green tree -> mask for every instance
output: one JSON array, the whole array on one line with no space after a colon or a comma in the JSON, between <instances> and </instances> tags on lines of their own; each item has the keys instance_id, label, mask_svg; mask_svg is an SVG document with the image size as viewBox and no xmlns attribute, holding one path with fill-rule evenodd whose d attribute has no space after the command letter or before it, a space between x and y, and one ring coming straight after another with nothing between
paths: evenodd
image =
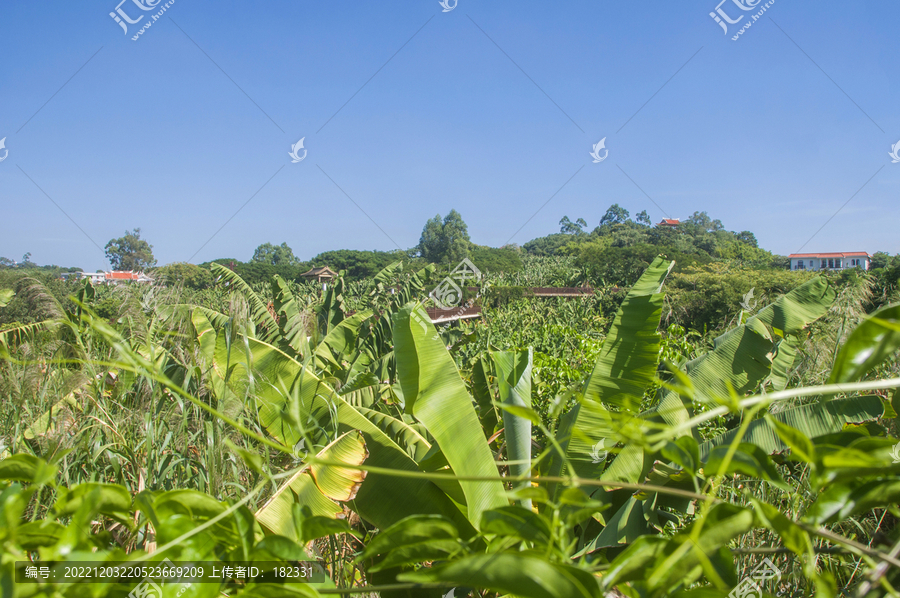
<instances>
[{"instance_id":1,"label":"green tree","mask_svg":"<svg viewBox=\"0 0 900 598\"><path fill-rule=\"evenodd\" d=\"M742 231L739 233L735 233L735 235L738 240L750 245L753 247L758 247L758 242L754 234L750 231Z\"/></svg>"},{"instance_id":2,"label":"green tree","mask_svg":"<svg viewBox=\"0 0 900 598\"><path fill-rule=\"evenodd\" d=\"M871 259L870 266L873 269L886 268L890 262L891 258L890 254L885 252L879 251L873 254Z\"/></svg>"},{"instance_id":3,"label":"green tree","mask_svg":"<svg viewBox=\"0 0 900 598\"><path fill-rule=\"evenodd\" d=\"M113 270L121 270L140 271L154 266L157 262L152 253L152 245L140 237L141 228L136 228L130 232L126 231L123 237L109 241L105 247L106 256L109 260Z\"/></svg>"},{"instance_id":4,"label":"green tree","mask_svg":"<svg viewBox=\"0 0 900 598\"><path fill-rule=\"evenodd\" d=\"M295 265L300 261L294 254L291 248L284 242L280 245L276 246L270 243L265 243L257 247L250 262L269 264L278 266L283 265Z\"/></svg>"},{"instance_id":5,"label":"green tree","mask_svg":"<svg viewBox=\"0 0 900 598\"><path fill-rule=\"evenodd\" d=\"M468 256L471 244L466 225L461 216L456 210L451 210L442 220L439 214L427 222L423 229L418 247L421 256L432 263L447 263L454 264Z\"/></svg>"},{"instance_id":6,"label":"green tree","mask_svg":"<svg viewBox=\"0 0 900 598\"><path fill-rule=\"evenodd\" d=\"M600 226L607 224L618 224L626 222L629 218L630 214L626 209L616 204L612 204L608 209L600 221Z\"/></svg>"},{"instance_id":7,"label":"green tree","mask_svg":"<svg viewBox=\"0 0 900 598\"><path fill-rule=\"evenodd\" d=\"M529 254L537 256L545 256L560 255L564 253L563 249L571 242L574 242L572 236L562 233L554 233L547 236L534 239L523 244L522 248ZM578 237L581 239L585 237Z\"/></svg>"},{"instance_id":8,"label":"green tree","mask_svg":"<svg viewBox=\"0 0 900 598\"><path fill-rule=\"evenodd\" d=\"M185 287L199 290L212 287L214 284L214 277L209 269L196 265L188 263L173 263L161 267L155 271L155 279L174 285L182 285Z\"/></svg>"},{"instance_id":9,"label":"green tree","mask_svg":"<svg viewBox=\"0 0 900 598\"><path fill-rule=\"evenodd\" d=\"M348 279L359 279L375 275L393 262L408 259L405 253L397 251L393 252L341 249L343 250L326 251L312 258L311 262L316 266L327 266L337 272L345 269Z\"/></svg>"},{"instance_id":10,"label":"green tree","mask_svg":"<svg viewBox=\"0 0 900 598\"><path fill-rule=\"evenodd\" d=\"M588 225L585 220L579 217L574 223L566 216L564 216L559 223L561 225L560 232L564 234L573 234L578 235L584 233L583 229Z\"/></svg>"},{"instance_id":11,"label":"green tree","mask_svg":"<svg viewBox=\"0 0 900 598\"><path fill-rule=\"evenodd\" d=\"M712 232L725 229L721 221L717 219L711 219L705 211L701 212L695 211L691 216L682 223L695 226L702 232Z\"/></svg>"},{"instance_id":12,"label":"green tree","mask_svg":"<svg viewBox=\"0 0 900 598\"><path fill-rule=\"evenodd\" d=\"M645 210L643 210L636 215L636 222L647 226L651 226L651 221L648 212Z\"/></svg>"}]
</instances>

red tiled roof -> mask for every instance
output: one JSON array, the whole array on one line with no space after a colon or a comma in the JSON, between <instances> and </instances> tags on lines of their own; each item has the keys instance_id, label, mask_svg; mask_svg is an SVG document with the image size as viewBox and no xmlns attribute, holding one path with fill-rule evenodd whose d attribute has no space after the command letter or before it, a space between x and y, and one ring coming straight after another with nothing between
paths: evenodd
<instances>
[{"instance_id":1,"label":"red tiled roof","mask_svg":"<svg viewBox=\"0 0 900 598\"><path fill-rule=\"evenodd\" d=\"M680 224L680 220L676 219L664 219L657 225L676 225Z\"/></svg>"},{"instance_id":2,"label":"red tiled roof","mask_svg":"<svg viewBox=\"0 0 900 598\"><path fill-rule=\"evenodd\" d=\"M836 253L813 253L791 254L787 257L791 258L841 258L862 256L871 257L867 252L838 252Z\"/></svg>"},{"instance_id":3,"label":"red tiled roof","mask_svg":"<svg viewBox=\"0 0 900 598\"><path fill-rule=\"evenodd\" d=\"M105 272L105 278L113 280L138 280L139 274L134 272L118 271Z\"/></svg>"}]
</instances>

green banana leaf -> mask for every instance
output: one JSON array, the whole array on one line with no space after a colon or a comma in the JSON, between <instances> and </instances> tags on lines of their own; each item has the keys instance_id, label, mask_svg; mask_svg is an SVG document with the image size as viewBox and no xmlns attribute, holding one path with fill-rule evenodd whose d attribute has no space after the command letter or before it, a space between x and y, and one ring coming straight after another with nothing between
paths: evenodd
<instances>
[{"instance_id":1,"label":"green banana leaf","mask_svg":"<svg viewBox=\"0 0 900 598\"><path fill-rule=\"evenodd\" d=\"M211 378L221 377L212 387L214 394L224 392L224 388L246 389L249 406L255 402L258 421L267 432L289 447L308 437L315 442L329 443L338 435L355 429L361 432L370 455L365 464L409 473L421 471L414 460L377 425L348 403L331 388L301 364L278 348L253 338L241 338L248 351L240 353L241 363L231 365L231 375L226 382L223 373L226 367L217 360L227 357L213 350ZM464 535L471 536L475 531L458 508L434 483L424 480L369 473L353 504L360 516L380 528L385 528L408 514L441 515L453 521ZM210 342L201 336L201 345ZM209 354L208 344L205 353Z\"/></svg>"},{"instance_id":2,"label":"green banana leaf","mask_svg":"<svg viewBox=\"0 0 900 598\"><path fill-rule=\"evenodd\" d=\"M398 378L402 388L406 411L424 424L439 446L454 473L459 476L498 477L499 473L488 445L480 429L479 421L470 396L455 364L421 304L409 304L395 314L393 327ZM502 483L498 481L459 481L465 496L469 521L478 528L483 511L508 504Z\"/></svg>"},{"instance_id":3,"label":"green banana leaf","mask_svg":"<svg viewBox=\"0 0 900 598\"><path fill-rule=\"evenodd\" d=\"M875 420L884 415L884 407L881 397L874 395L857 396L820 403L805 405L770 414L771 418L797 429L810 439L838 432L848 423L860 423ZM787 445L782 442L769 422L765 419L758 419L750 423L741 442L753 444L760 447L769 454L787 449ZM701 460L705 461L712 449L730 445L739 430L735 429L700 444Z\"/></svg>"},{"instance_id":4,"label":"green banana leaf","mask_svg":"<svg viewBox=\"0 0 900 598\"><path fill-rule=\"evenodd\" d=\"M789 381L790 369L793 365L799 352L799 341L791 337L782 340L777 344L772 362L771 371L769 378L774 390L779 391L786 388Z\"/></svg>"},{"instance_id":5,"label":"green banana leaf","mask_svg":"<svg viewBox=\"0 0 900 598\"><path fill-rule=\"evenodd\" d=\"M584 398L576 409L576 419L568 437L558 436L559 444L566 449L566 457L579 477L598 479L606 466L606 450L617 442L613 439L617 428L604 404L614 405L626 414L638 409L645 390L654 381L659 358L659 335L657 331L662 311L664 296L660 291L666 278L674 266L674 262L657 257L629 292L619 309L608 333L595 366L584 387ZM625 476L624 481L636 481L636 475Z\"/></svg>"},{"instance_id":6,"label":"green banana leaf","mask_svg":"<svg viewBox=\"0 0 900 598\"><path fill-rule=\"evenodd\" d=\"M729 397L733 391L739 396L756 388L771 375L772 367L772 356L780 338L797 334L826 313L835 298L835 291L823 277L810 280L763 309L743 325L729 331L715 339L713 350L687 363L680 378L695 399L713 405L716 397ZM633 441L626 444L612 464L603 472L602 479L637 483L644 479L652 466L653 457L645 454L640 442ZM677 391L664 387L657 393L657 405L641 416L647 420L647 424L677 426L689 420L692 412L690 402ZM617 513L611 515L611 520L628 521ZM627 540L623 527L616 543ZM599 545L599 541L592 539L587 544ZM649 495L646 500L655 500L655 495ZM572 438L579 437L577 427Z\"/></svg>"},{"instance_id":7,"label":"green banana leaf","mask_svg":"<svg viewBox=\"0 0 900 598\"><path fill-rule=\"evenodd\" d=\"M587 571L568 565L549 563L542 553L523 552L519 553L504 552L471 556L444 564L421 569L415 572L403 573L397 576L398 581L418 583L444 583L487 588L501 593L526 598L601 598L599 580Z\"/></svg>"},{"instance_id":8,"label":"green banana leaf","mask_svg":"<svg viewBox=\"0 0 900 598\"><path fill-rule=\"evenodd\" d=\"M523 351L508 351L491 353L496 367L500 402L506 405L531 409L532 366L533 350L529 348ZM531 454L532 424L531 420L504 409L503 415L504 429L508 458L511 462L509 471L513 477L528 476L531 469ZM531 509L531 500L522 500L522 506Z\"/></svg>"},{"instance_id":9,"label":"green banana leaf","mask_svg":"<svg viewBox=\"0 0 900 598\"><path fill-rule=\"evenodd\" d=\"M276 313L282 344L293 350L301 359L309 356L311 351L308 340L310 333L310 325L314 326L314 322L310 322L311 317L301 312L292 293L287 285L280 276L274 275L271 282L272 291L274 296L273 308Z\"/></svg>"},{"instance_id":10,"label":"green banana leaf","mask_svg":"<svg viewBox=\"0 0 900 598\"><path fill-rule=\"evenodd\" d=\"M881 308L868 316L853 330L839 352L828 383L837 383L858 380L900 349L900 305L895 304Z\"/></svg>"},{"instance_id":11,"label":"green banana leaf","mask_svg":"<svg viewBox=\"0 0 900 598\"><path fill-rule=\"evenodd\" d=\"M228 268L220 264L212 263L211 268L213 273L229 282L239 289L250 305L251 311L251 317L256 327L256 337L265 342L273 342L279 334L278 324L269 311L267 303L238 275Z\"/></svg>"}]
</instances>

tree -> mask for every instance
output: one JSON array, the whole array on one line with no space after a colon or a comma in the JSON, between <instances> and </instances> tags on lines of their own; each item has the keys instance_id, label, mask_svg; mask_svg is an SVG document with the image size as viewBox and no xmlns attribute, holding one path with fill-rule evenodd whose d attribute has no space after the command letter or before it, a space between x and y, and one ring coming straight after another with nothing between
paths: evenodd
<instances>
[{"instance_id":1,"label":"tree","mask_svg":"<svg viewBox=\"0 0 900 598\"><path fill-rule=\"evenodd\" d=\"M561 225L560 232L564 234L572 234L579 235L584 233L583 228L587 226L586 220L579 218L573 223L567 216L564 216L559 223Z\"/></svg>"},{"instance_id":2,"label":"tree","mask_svg":"<svg viewBox=\"0 0 900 598\"><path fill-rule=\"evenodd\" d=\"M636 215L636 222L647 226L651 226L651 221L649 215L646 210L643 210Z\"/></svg>"},{"instance_id":3,"label":"tree","mask_svg":"<svg viewBox=\"0 0 900 598\"><path fill-rule=\"evenodd\" d=\"M439 214L428 221L423 228L418 247L420 255L430 262L442 264L446 263L455 264L467 256L471 244L466 225L461 216L456 210L451 210L442 221Z\"/></svg>"},{"instance_id":4,"label":"tree","mask_svg":"<svg viewBox=\"0 0 900 598\"><path fill-rule=\"evenodd\" d=\"M754 247L758 247L758 242L754 234L750 231L742 231L739 233L734 234L738 240L743 242Z\"/></svg>"},{"instance_id":5,"label":"tree","mask_svg":"<svg viewBox=\"0 0 900 598\"><path fill-rule=\"evenodd\" d=\"M269 264L277 266L284 265L295 265L300 261L293 253L292 249L284 242L280 246L275 246L270 243L265 243L257 247L250 262Z\"/></svg>"},{"instance_id":6,"label":"tree","mask_svg":"<svg viewBox=\"0 0 900 598\"><path fill-rule=\"evenodd\" d=\"M570 243L574 243L571 236L563 233L554 233L547 236L534 239L523 244L523 249L529 254L539 256L546 256L559 255L563 253L563 248Z\"/></svg>"},{"instance_id":7,"label":"tree","mask_svg":"<svg viewBox=\"0 0 900 598\"><path fill-rule=\"evenodd\" d=\"M705 211L701 212L695 211L685 222L685 223L699 227L702 231L709 232L723 230L724 227L721 221L717 219L713 220L709 216Z\"/></svg>"},{"instance_id":8,"label":"tree","mask_svg":"<svg viewBox=\"0 0 900 598\"><path fill-rule=\"evenodd\" d=\"M887 267L891 257L888 253L880 251L873 253L870 265L871 269L883 268Z\"/></svg>"},{"instance_id":9,"label":"tree","mask_svg":"<svg viewBox=\"0 0 900 598\"><path fill-rule=\"evenodd\" d=\"M154 266L157 262L152 253L152 246L145 240L140 238L141 228L136 228L130 232L126 231L125 236L109 241L106 246L106 256L109 260L113 270L141 271Z\"/></svg>"},{"instance_id":10,"label":"tree","mask_svg":"<svg viewBox=\"0 0 900 598\"><path fill-rule=\"evenodd\" d=\"M373 276L392 263L407 258L406 254L373 250L345 250L325 251L311 259L312 264L318 267L327 266L337 272L342 270L346 271L348 279L359 279Z\"/></svg>"},{"instance_id":11,"label":"tree","mask_svg":"<svg viewBox=\"0 0 900 598\"><path fill-rule=\"evenodd\" d=\"M626 209L616 204L609 207L605 214L600 221L600 226L607 224L618 224L623 223L629 219L630 214Z\"/></svg>"},{"instance_id":12,"label":"tree","mask_svg":"<svg viewBox=\"0 0 900 598\"><path fill-rule=\"evenodd\" d=\"M188 263L172 263L161 267L157 270L155 275L156 279L171 285L182 285L186 288L190 288L200 290L214 286L215 278L209 269L196 265Z\"/></svg>"}]
</instances>

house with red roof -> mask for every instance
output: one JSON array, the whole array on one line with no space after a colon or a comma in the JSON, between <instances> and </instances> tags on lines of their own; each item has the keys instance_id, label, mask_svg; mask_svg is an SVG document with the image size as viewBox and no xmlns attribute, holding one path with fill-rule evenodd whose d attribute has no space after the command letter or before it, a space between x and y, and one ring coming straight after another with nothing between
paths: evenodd
<instances>
[{"instance_id":1,"label":"house with red roof","mask_svg":"<svg viewBox=\"0 0 900 598\"><path fill-rule=\"evenodd\" d=\"M656 225L662 227L669 227L673 228L677 227L680 223L680 219L674 219L664 218L661 222Z\"/></svg>"},{"instance_id":2,"label":"house with red roof","mask_svg":"<svg viewBox=\"0 0 900 598\"><path fill-rule=\"evenodd\" d=\"M835 253L798 253L789 255L791 270L842 270L852 268L860 268L867 271L870 267L871 257L867 252L837 252Z\"/></svg>"},{"instance_id":3,"label":"house with red roof","mask_svg":"<svg viewBox=\"0 0 900 598\"><path fill-rule=\"evenodd\" d=\"M124 271L111 271L109 272L105 272L105 280L106 284L117 284L121 282L127 282L150 283L154 280L142 272Z\"/></svg>"}]
</instances>

